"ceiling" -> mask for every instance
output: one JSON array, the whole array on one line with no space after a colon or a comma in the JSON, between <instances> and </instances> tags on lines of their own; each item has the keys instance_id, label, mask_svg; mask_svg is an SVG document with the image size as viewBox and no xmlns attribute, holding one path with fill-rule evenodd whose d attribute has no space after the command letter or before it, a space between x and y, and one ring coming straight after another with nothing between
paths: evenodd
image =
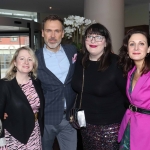
<instances>
[{"instance_id":1,"label":"ceiling","mask_svg":"<svg viewBox=\"0 0 150 150\"><path fill-rule=\"evenodd\" d=\"M43 13L47 13L56 14L60 15L63 14L63 16L74 15L78 15L83 16L84 10L84 0L0 0L0 9L5 9L18 10L27 11ZM150 0L124 0L125 2L125 6L133 5L142 3L146 3L150 2ZM49 7L52 7L52 9L49 9ZM94 0L93 1L94 3Z\"/></svg>"},{"instance_id":2,"label":"ceiling","mask_svg":"<svg viewBox=\"0 0 150 150\"><path fill-rule=\"evenodd\" d=\"M52 14L57 14L61 16L76 15L83 16L84 14L84 0L0 0L0 9L7 9L7 13L8 12L15 12L12 10L25 11L29 11L28 14L33 15L35 14L31 12L45 13ZM125 7L143 3L150 3L150 0L124 0L125 2ZM11 29L8 27L0 26L0 31L13 30L23 30L23 28L21 29L22 28L12 27ZM52 7L52 9L49 9L49 7ZM9 9L11 10L8 11L8 8ZM26 30L25 28L24 30ZM93 1L94 3L94 0Z\"/></svg>"},{"instance_id":3,"label":"ceiling","mask_svg":"<svg viewBox=\"0 0 150 150\"><path fill-rule=\"evenodd\" d=\"M78 15L83 16L84 0L0 0L0 9L5 9L18 10L27 11L43 13L60 14L67 15L65 16L72 15ZM52 9L49 9L49 7L52 7Z\"/></svg>"}]
</instances>

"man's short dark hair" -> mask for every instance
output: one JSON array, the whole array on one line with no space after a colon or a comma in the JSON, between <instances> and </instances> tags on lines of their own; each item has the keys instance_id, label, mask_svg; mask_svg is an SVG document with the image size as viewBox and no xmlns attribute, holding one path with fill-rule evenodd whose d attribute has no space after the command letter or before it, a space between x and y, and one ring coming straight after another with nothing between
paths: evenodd
<instances>
[{"instance_id":1,"label":"man's short dark hair","mask_svg":"<svg viewBox=\"0 0 150 150\"><path fill-rule=\"evenodd\" d=\"M56 20L61 21L59 22L63 25L62 26L64 30L64 22L62 18L57 15L50 15L46 17L42 22L42 28L44 31L44 26L46 21L50 20L51 21L55 21Z\"/></svg>"}]
</instances>

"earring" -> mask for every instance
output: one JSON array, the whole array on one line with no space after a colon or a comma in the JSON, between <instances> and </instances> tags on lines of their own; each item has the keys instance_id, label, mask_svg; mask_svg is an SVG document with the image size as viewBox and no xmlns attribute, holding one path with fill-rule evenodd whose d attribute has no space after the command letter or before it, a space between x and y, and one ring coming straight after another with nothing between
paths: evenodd
<instances>
[{"instance_id":1,"label":"earring","mask_svg":"<svg viewBox=\"0 0 150 150\"><path fill-rule=\"evenodd\" d=\"M28 75L30 78L33 74L33 70L31 70L28 74Z\"/></svg>"},{"instance_id":2,"label":"earring","mask_svg":"<svg viewBox=\"0 0 150 150\"><path fill-rule=\"evenodd\" d=\"M150 53L147 53L146 57L148 57Z\"/></svg>"},{"instance_id":3,"label":"earring","mask_svg":"<svg viewBox=\"0 0 150 150\"><path fill-rule=\"evenodd\" d=\"M14 65L13 72L17 72L17 67L15 66Z\"/></svg>"}]
</instances>

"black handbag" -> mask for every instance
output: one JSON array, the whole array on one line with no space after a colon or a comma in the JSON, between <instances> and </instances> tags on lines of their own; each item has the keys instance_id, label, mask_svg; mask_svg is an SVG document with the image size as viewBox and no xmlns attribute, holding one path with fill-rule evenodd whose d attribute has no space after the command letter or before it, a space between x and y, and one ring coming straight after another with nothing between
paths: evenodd
<instances>
[{"instance_id":1,"label":"black handbag","mask_svg":"<svg viewBox=\"0 0 150 150\"><path fill-rule=\"evenodd\" d=\"M77 119L77 115L78 109L76 108L72 108L70 111L70 120L69 121L73 128L78 129L80 129L80 126Z\"/></svg>"},{"instance_id":2,"label":"black handbag","mask_svg":"<svg viewBox=\"0 0 150 150\"><path fill-rule=\"evenodd\" d=\"M81 92L80 103L79 108L76 108L76 103L78 95L76 97L75 102L73 107L70 111L69 118L70 116L70 120L69 121L72 126L76 129L80 129L82 127L86 127L86 122L85 117L84 110L81 109L82 100L82 96L84 84L84 67L83 69L83 75L82 88Z\"/></svg>"}]
</instances>

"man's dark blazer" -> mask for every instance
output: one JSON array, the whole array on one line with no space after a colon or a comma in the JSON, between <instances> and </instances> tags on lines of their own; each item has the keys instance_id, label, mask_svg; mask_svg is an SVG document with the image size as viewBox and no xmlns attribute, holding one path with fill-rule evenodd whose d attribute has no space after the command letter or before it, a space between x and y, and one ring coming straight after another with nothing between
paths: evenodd
<instances>
[{"instance_id":1,"label":"man's dark blazer","mask_svg":"<svg viewBox=\"0 0 150 150\"><path fill-rule=\"evenodd\" d=\"M47 68L45 62L43 53L43 49L38 50L36 53L36 54L38 61L38 78L40 79L44 94L45 98L45 107L44 116L45 124L50 125L56 125L60 123L62 121L64 112L64 98L66 99L66 103L67 107L66 114L68 120L68 118L69 110L72 108L75 100L75 93L72 89L71 84L72 77L74 72L75 64L75 62L73 62L74 55L77 54L77 50L76 50L75 46L71 45L62 45L63 48L70 63L70 67L66 78L64 84Z\"/></svg>"},{"instance_id":2,"label":"man's dark blazer","mask_svg":"<svg viewBox=\"0 0 150 150\"><path fill-rule=\"evenodd\" d=\"M1 88L0 97L0 118L2 121L3 127L15 138L22 143L26 144L35 126L35 117L32 109L25 95L20 87L17 82L16 78L15 78L11 80L10 81L2 79L0 81L0 90ZM43 133L43 117L44 97L43 92L41 88L40 81L37 79L32 79L33 84L38 95L40 100L40 108L38 116L39 126L40 124L41 136ZM8 114L8 115L7 119L3 120L4 116L4 112ZM0 136L3 137L4 135L4 131L3 134Z\"/></svg>"}]
</instances>

